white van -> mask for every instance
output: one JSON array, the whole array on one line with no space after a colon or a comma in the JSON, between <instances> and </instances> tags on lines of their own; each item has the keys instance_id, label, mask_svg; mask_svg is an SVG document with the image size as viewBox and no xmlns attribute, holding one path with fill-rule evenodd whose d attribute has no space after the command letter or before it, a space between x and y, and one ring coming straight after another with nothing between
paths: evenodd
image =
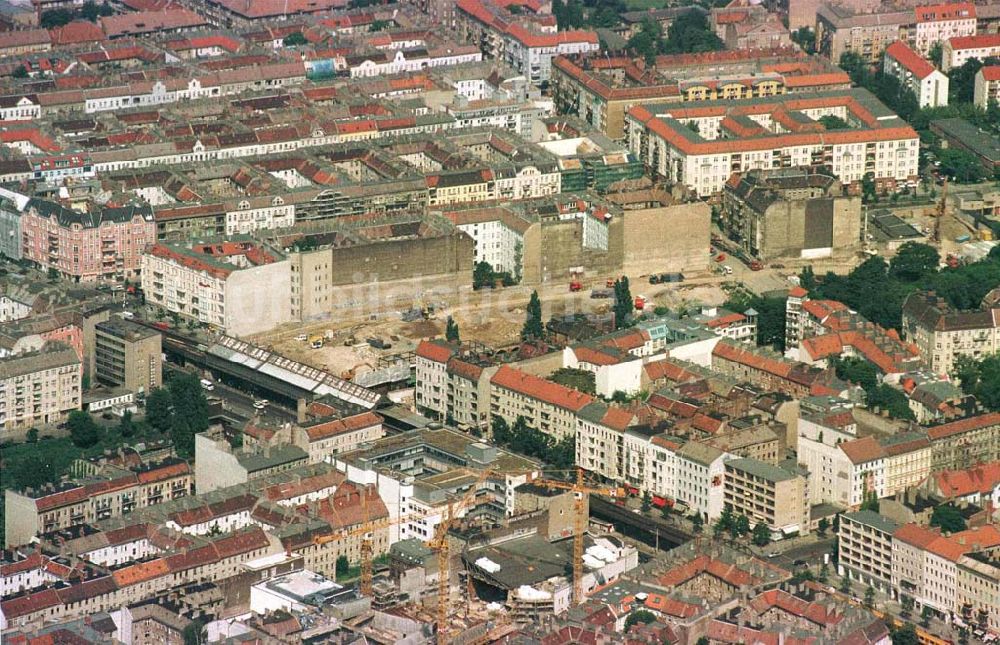
<instances>
[{"instance_id":1,"label":"white van","mask_svg":"<svg viewBox=\"0 0 1000 645\"><path fill-rule=\"evenodd\" d=\"M732 267L728 265L724 265L722 268L725 275L732 275L733 271Z\"/></svg>"},{"instance_id":2,"label":"white van","mask_svg":"<svg viewBox=\"0 0 1000 645\"><path fill-rule=\"evenodd\" d=\"M206 379L200 379L200 383L203 389L207 391L211 391L215 388L214 384L210 381Z\"/></svg>"}]
</instances>

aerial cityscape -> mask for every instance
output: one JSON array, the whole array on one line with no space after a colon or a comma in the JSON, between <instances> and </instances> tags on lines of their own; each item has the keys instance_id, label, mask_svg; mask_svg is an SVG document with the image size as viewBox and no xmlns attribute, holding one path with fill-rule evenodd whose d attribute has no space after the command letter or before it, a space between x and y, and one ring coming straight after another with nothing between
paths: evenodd
<instances>
[{"instance_id":1,"label":"aerial cityscape","mask_svg":"<svg viewBox=\"0 0 1000 645\"><path fill-rule=\"evenodd\" d=\"M158 644L931 645L1000 644L1000 0L0 0L0 643L15 645Z\"/></svg>"}]
</instances>

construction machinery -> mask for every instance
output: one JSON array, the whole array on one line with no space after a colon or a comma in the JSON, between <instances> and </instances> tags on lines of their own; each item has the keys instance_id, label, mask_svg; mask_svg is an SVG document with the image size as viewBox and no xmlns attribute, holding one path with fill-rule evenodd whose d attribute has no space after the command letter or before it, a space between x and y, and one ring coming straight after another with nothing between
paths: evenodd
<instances>
[{"instance_id":1,"label":"construction machinery","mask_svg":"<svg viewBox=\"0 0 1000 645\"><path fill-rule=\"evenodd\" d=\"M584 535L587 529L588 521L583 503L584 495L595 494L613 497L625 497L625 490L621 487L594 487L585 485L583 478L583 469L577 467L575 483L549 479L537 479L532 481L533 484L552 489L573 491L574 495L573 587L574 591L574 603L578 605L584 601L583 578Z\"/></svg>"}]
</instances>

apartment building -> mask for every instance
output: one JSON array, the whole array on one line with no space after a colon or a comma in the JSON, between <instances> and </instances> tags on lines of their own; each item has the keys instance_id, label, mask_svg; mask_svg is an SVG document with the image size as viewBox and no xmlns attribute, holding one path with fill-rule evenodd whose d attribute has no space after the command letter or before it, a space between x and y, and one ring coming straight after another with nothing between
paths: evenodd
<instances>
[{"instance_id":1,"label":"apartment building","mask_svg":"<svg viewBox=\"0 0 1000 645\"><path fill-rule=\"evenodd\" d=\"M1000 351L1000 307L984 307L976 311L958 312L942 298L931 292L916 292L907 297L902 308L902 327L908 341L916 345L925 363L937 374L952 375L957 357L962 356L978 359Z\"/></svg>"},{"instance_id":2,"label":"apartment building","mask_svg":"<svg viewBox=\"0 0 1000 645\"><path fill-rule=\"evenodd\" d=\"M884 491L885 496L892 497L920 484L931 474L932 458L933 451L930 441L925 432L901 432L887 437L881 438L879 442L882 448L885 486Z\"/></svg>"},{"instance_id":3,"label":"apartment building","mask_svg":"<svg viewBox=\"0 0 1000 645\"><path fill-rule=\"evenodd\" d=\"M415 377L414 400L418 410L426 414L430 414L439 419L445 418L448 402L448 378L447 369L448 361L457 353L458 348L439 339L420 342L415 352Z\"/></svg>"},{"instance_id":4,"label":"apartment building","mask_svg":"<svg viewBox=\"0 0 1000 645\"><path fill-rule=\"evenodd\" d=\"M634 415L619 407L611 406L599 401L594 401L580 409L577 415L576 444L576 464L585 469L613 481L627 481L635 487L647 483L637 474L645 472L646 452L641 441L636 445L630 441L626 442L625 433L636 420ZM630 469L630 465L636 474L629 478L625 476Z\"/></svg>"},{"instance_id":5,"label":"apartment building","mask_svg":"<svg viewBox=\"0 0 1000 645\"><path fill-rule=\"evenodd\" d=\"M963 469L978 464L983 464L1000 460L1000 413L989 413L977 416L970 417L928 428L927 433L932 445L932 472Z\"/></svg>"},{"instance_id":6,"label":"apartment building","mask_svg":"<svg viewBox=\"0 0 1000 645\"><path fill-rule=\"evenodd\" d=\"M807 258L825 257L837 253L848 253L858 248L861 234L861 197L844 195L840 184L835 177L821 171L813 172L796 168L772 170L750 170L726 182L723 193L724 225L739 241L746 252L762 261L770 261L780 257Z\"/></svg>"},{"instance_id":7,"label":"apartment building","mask_svg":"<svg viewBox=\"0 0 1000 645\"><path fill-rule=\"evenodd\" d=\"M633 106L626 117L629 148L656 176L686 187L703 198L721 193L733 174L755 169L788 168L802 166L826 166L843 185L859 184L865 176L872 177L878 186L893 192L904 185L914 187L918 184L917 159L919 140L914 130L863 88L809 96L785 95L751 100L709 101L690 107L673 104ZM827 130L818 120L824 116L835 116L850 124L846 129Z\"/></svg>"},{"instance_id":8,"label":"apartment building","mask_svg":"<svg viewBox=\"0 0 1000 645\"><path fill-rule=\"evenodd\" d=\"M977 73L975 78L974 97L974 104L981 109L987 109L991 103L1000 104L1000 65L989 65L981 68Z\"/></svg>"},{"instance_id":9,"label":"apartment building","mask_svg":"<svg viewBox=\"0 0 1000 645\"><path fill-rule=\"evenodd\" d=\"M95 381L113 387L120 387L135 393L148 393L162 385L162 336L156 330L116 317L95 325L95 348L89 359L91 364L90 371Z\"/></svg>"},{"instance_id":10,"label":"apartment building","mask_svg":"<svg viewBox=\"0 0 1000 645\"><path fill-rule=\"evenodd\" d=\"M954 37L976 36L977 25L976 6L970 2L958 2L956 3L919 6L915 8L916 23L913 32L914 47L919 56L927 56L930 50L935 44L944 42Z\"/></svg>"},{"instance_id":11,"label":"apartment building","mask_svg":"<svg viewBox=\"0 0 1000 645\"><path fill-rule=\"evenodd\" d=\"M523 417L528 425L559 440L575 436L577 429L577 414L586 406L595 400L592 396L505 365L500 367L490 380L491 389L490 404L491 424L493 417L500 417L510 424L515 423L518 417Z\"/></svg>"},{"instance_id":12,"label":"apartment building","mask_svg":"<svg viewBox=\"0 0 1000 645\"><path fill-rule=\"evenodd\" d=\"M532 20L512 14L501 4L495 4L488 0L459 0L455 6L459 32L464 35L466 41L478 44L485 55L502 61L534 83L544 82L550 79L553 58L563 55L581 54L600 50L600 46L597 34L591 31L577 30L557 30L552 16L531 16Z\"/></svg>"},{"instance_id":13,"label":"apartment building","mask_svg":"<svg viewBox=\"0 0 1000 645\"><path fill-rule=\"evenodd\" d=\"M712 350L711 361L711 368L740 382L754 383L769 390L783 393L799 398L811 395L836 395L847 386L838 382L832 372L802 363L789 361L779 356L723 338Z\"/></svg>"},{"instance_id":14,"label":"apartment building","mask_svg":"<svg viewBox=\"0 0 1000 645\"><path fill-rule=\"evenodd\" d=\"M675 451L675 499L688 505L691 509L700 514L709 523L720 517L725 504L724 484L726 460L736 457L710 445L690 440Z\"/></svg>"},{"instance_id":15,"label":"apartment building","mask_svg":"<svg viewBox=\"0 0 1000 645\"><path fill-rule=\"evenodd\" d=\"M179 243L161 243L153 245L142 257L142 287L148 302L182 316L237 336L262 332L291 320L291 297L292 285L291 266L287 259L276 250L245 237L235 236L225 240L212 239Z\"/></svg>"},{"instance_id":16,"label":"apartment building","mask_svg":"<svg viewBox=\"0 0 1000 645\"><path fill-rule=\"evenodd\" d=\"M824 3L819 5L816 14L816 41L818 51L834 63L838 63L845 52L850 52L861 56L863 60L873 65L878 63L885 49L894 42L909 39L909 32L914 28L915 16L912 10L861 12L845 6L841 3Z\"/></svg>"},{"instance_id":17,"label":"apartment building","mask_svg":"<svg viewBox=\"0 0 1000 645\"><path fill-rule=\"evenodd\" d=\"M951 38L943 42L941 67L942 71L946 73L955 68L960 67L970 60L975 59L982 61L1000 55L1000 33L977 35Z\"/></svg>"},{"instance_id":18,"label":"apartment building","mask_svg":"<svg viewBox=\"0 0 1000 645\"><path fill-rule=\"evenodd\" d=\"M961 556L956 563L955 600L955 612L963 622L976 628L996 633L1000 632L1000 566L1000 560L995 552L979 552Z\"/></svg>"},{"instance_id":19,"label":"apartment building","mask_svg":"<svg viewBox=\"0 0 1000 645\"><path fill-rule=\"evenodd\" d=\"M323 419L296 425L292 432L294 444L306 451L309 457L309 463L330 462L334 455L354 450L361 445L385 436L382 417L369 411L358 414L346 416L341 418Z\"/></svg>"},{"instance_id":20,"label":"apartment building","mask_svg":"<svg viewBox=\"0 0 1000 645\"><path fill-rule=\"evenodd\" d=\"M724 507L728 508L736 515L746 515L753 526L763 522L774 533L781 533L786 535L805 534L809 532L809 499L807 478L798 472L791 472L783 468L754 459L732 459L724 463Z\"/></svg>"},{"instance_id":21,"label":"apartment building","mask_svg":"<svg viewBox=\"0 0 1000 645\"><path fill-rule=\"evenodd\" d=\"M41 268L54 270L66 278L79 281L114 280L134 278L140 268L140 260L146 247L155 242L155 226L150 205L132 205L121 207L100 207L92 204L87 211L74 210L57 203L39 199L31 199L21 217L22 257L35 263Z\"/></svg>"},{"instance_id":22,"label":"apartment building","mask_svg":"<svg viewBox=\"0 0 1000 645\"><path fill-rule=\"evenodd\" d=\"M837 566L838 574L874 588L884 593L892 593L893 536L899 528L898 524L870 510L853 511L839 515Z\"/></svg>"},{"instance_id":23,"label":"apartment building","mask_svg":"<svg viewBox=\"0 0 1000 645\"><path fill-rule=\"evenodd\" d=\"M905 595L914 600L917 611L927 608L940 618L951 621L954 614L961 615L961 608L958 604L959 561L967 554L992 549L1000 545L1000 529L989 525L944 536L937 530L914 524L906 524L897 529L893 536L893 587L900 596ZM960 578L965 582L969 582L967 573Z\"/></svg>"},{"instance_id":24,"label":"apartment building","mask_svg":"<svg viewBox=\"0 0 1000 645\"><path fill-rule=\"evenodd\" d=\"M883 63L883 73L897 78L902 86L908 88L917 100L920 107L940 107L948 104L949 78L937 69L932 62L928 61L904 42L898 40L886 48Z\"/></svg>"},{"instance_id":25,"label":"apartment building","mask_svg":"<svg viewBox=\"0 0 1000 645\"><path fill-rule=\"evenodd\" d=\"M821 58L791 53L786 50L744 50L658 56L652 66L641 60L644 75L637 74L640 61L622 57L558 57L553 62L551 83L554 101L559 112L573 114L616 141L625 137L625 117L629 107L638 105L739 98L759 98L780 94L850 88L850 79L845 73Z\"/></svg>"},{"instance_id":26,"label":"apartment building","mask_svg":"<svg viewBox=\"0 0 1000 645\"><path fill-rule=\"evenodd\" d=\"M96 474L78 482L73 480L47 485L40 489L19 491L8 488L5 492L5 547L26 544L37 535L78 525L127 515L139 509L156 506L164 502L190 495L194 489L194 477L188 464L183 460L171 458L159 463L142 466L132 471L109 465L98 470Z\"/></svg>"},{"instance_id":27,"label":"apartment building","mask_svg":"<svg viewBox=\"0 0 1000 645\"><path fill-rule=\"evenodd\" d=\"M82 404L82 364L77 352L72 348L60 343L48 343L37 350L6 357L0 360L0 429L6 439L20 436L20 432L31 428L57 424L66 420L69 412L80 409Z\"/></svg>"}]
</instances>

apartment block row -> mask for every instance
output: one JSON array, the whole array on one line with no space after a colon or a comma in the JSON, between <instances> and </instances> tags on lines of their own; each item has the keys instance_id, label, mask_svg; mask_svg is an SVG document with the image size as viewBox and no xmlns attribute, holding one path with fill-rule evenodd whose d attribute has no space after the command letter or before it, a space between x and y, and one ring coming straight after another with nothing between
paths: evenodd
<instances>
[{"instance_id":1,"label":"apartment block row","mask_svg":"<svg viewBox=\"0 0 1000 645\"><path fill-rule=\"evenodd\" d=\"M909 598L918 615L925 610L956 628L974 629L981 634L1000 632L1000 533L993 524L948 535L935 529L911 523L900 525L872 511L865 510L842 514L839 525L838 570L841 575L889 594L900 603Z\"/></svg>"},{"instance_id":2,"label":"apartment block row","mask_svg":"<svg viewBox=\"0 0 1000 645\"><path fill-rule=\"evenodd\" d=\"M631 107L628 114L626 132L629 147L655 175L673 183L683 185L698 196L706 197L721 193L733 174L755 169L768 169L826 165L843 185L857 184L867 175L889 190L916 185L918 139L916 132L864 89L819 94L806 98L785 95L760 99L706 102L692 107L663 104ZM829 130L819 121L825 116L834 116L849 124L847 129Z\"/></svg>"},{"instance_id":3,"label":"apartment block row","mask_svg":"<svg viewBox=\"0 0 1000 645\"><path fill-rule=\"evenodd\" d=\"M857 436L858 425L849 412L803 416L798 423L798 460L810 473L811 504L832 503L851 509L857 509L869 494L880 498L893 496L921 483L934 473L965 468L994 461L1000 458L1000 415L993 413L970 417L916 431L903 432L885 437Z\"/></svg>"}]
</instances>

